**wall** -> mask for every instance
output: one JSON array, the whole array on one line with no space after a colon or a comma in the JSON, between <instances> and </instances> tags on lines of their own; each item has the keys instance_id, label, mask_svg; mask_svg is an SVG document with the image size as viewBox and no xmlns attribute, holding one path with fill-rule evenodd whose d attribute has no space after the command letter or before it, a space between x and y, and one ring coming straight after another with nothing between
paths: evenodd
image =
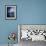
<instances>
[{"instance_id":1,"label":"wall","mask_svg":"<svg viewBox=\"0 0 46 46\"><path fill-rule=\"evenodd\" d=\"M22 24L46 24L46 0L16 0L17 8L17 13L19 21L20 21L19 24L21 23Z\"/></svg>"},{"instance_id":2,"label":"wall","mask_svg":"<svg viewBox=\"0 0 46 46\"><path fill-rule=\"evenodd\" d=\"M11 32L16 32L17 35L17 25L18 21L16 20L5 20L5 5L16 5L16 0L12 1L14 0L0 0L0 44L7 44L9 42L8 38L8 34ZM17 43L17 41L18 43L17 38L15 42Z\"/></svg>"},{"instance_id":3,"label":"wall","mask_svg":"<svg viewBox=\"0 0 46 46\"><path fill-rule=\"evenodd\" d=\"M46 0L13 0L15 1L11 0L0 0L0 44L7 44L8 42L7 35L8 37L9 32L14 31L17 33L18 32L17 27L18 24L46 24ZM5 20L5 5L15 5L16 3L17 7L17 19L15 20ZM17 40L16 41L17 43Z\"/></svg>"}]
</instances>

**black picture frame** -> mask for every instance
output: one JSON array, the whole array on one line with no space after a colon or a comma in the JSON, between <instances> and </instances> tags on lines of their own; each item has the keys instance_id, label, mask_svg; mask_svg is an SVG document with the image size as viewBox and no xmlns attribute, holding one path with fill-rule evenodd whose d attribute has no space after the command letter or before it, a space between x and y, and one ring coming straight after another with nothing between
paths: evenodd
<instances>
[{"instance_id":1,"label":"black picture frame","mask_svg":"<svg viewBox=\"0 0 46 46\"><path fill-rule=\"evenodd\" d=\"M16 15L16 5L5 5L5 19L8 20L16 20L17 16Z\"/></svg>"}]
</instances>

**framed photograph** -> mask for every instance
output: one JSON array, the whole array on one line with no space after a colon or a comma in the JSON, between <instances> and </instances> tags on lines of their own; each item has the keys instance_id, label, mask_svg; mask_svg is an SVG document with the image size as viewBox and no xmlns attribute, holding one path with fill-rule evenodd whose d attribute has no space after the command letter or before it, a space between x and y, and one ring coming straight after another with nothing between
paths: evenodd
<instances>
[{"instance_id":1,"label":"framed photograph","mask_svg":"<svg viewBox=\"0 0 46 46\"><path fill-rule=\"evenodd\" d=\"M20 43L20 41L23 46L24 46L24 43L23 45L24 41L25 40L31 41L29 40L34 41L46 41L46 24L19 24L18 27L18 42ZM20 46L21 46L22 45L20 45ZM22 41L23 41L23 42L22 42Z\"/></svg>"},{"instance_id":2,"label":"framed photograph","mask_svg":"<svg viewBox=\"0 0 46 46\"><path fill-rule=\"evenodd\" d=\"M9 20L12 20L16 19L16 5L5 5L5 8L6 12L5 10L6 15L5 18Z\"/></svg>"}]
</instances>

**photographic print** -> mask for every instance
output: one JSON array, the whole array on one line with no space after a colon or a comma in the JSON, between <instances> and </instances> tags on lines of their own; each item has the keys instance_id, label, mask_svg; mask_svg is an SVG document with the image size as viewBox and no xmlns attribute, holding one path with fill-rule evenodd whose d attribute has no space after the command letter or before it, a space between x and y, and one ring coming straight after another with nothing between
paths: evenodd
<instances>
[{"instance_id":1,"label":"photographic print","mask_svg":"<svg viewBox=\"0 0 46 46\"><path fill-rule=\"evenodd\" d=\"M16 19L16 5L7 5L5 6L6 8L6 19Z\"/></svg>"},{"instance_id":2,"label":"photographic print","mask_svg":"<svg viewBox=\"0 0 46 46\"><path fill-rule=\"evenodd\" d=\"M31 24L33 25L29 24L21 24L17 26L19 27L18 28L19 32L18 30L18 35L19 41L18 39L19 43L21 40L25 40L28 41L26 40L37 41L46 41L46 25L35 25Z\"/></svg>"}]
</instances>

